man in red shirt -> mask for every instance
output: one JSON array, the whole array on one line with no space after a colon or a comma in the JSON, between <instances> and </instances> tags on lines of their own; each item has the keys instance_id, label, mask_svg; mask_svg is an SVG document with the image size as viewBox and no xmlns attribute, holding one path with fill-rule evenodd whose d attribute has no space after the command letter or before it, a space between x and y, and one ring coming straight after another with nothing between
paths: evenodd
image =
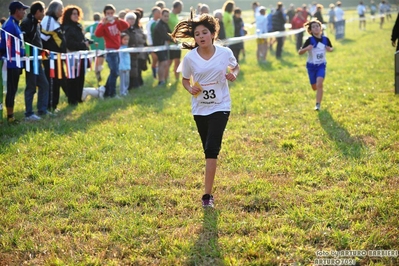
<instances>
[{"instance_id":1,"label":"man in red shirt","mask_svg":"<svg viewBox=\"0 0 399 266\"><path fill-rule=\"evenodd\" d=\"M98 37L103 37L105 42L105 47L107 52L106 56L106 60L110 69L110 73L105 86L106 90L103 97L116 97L116 81L118 77L119 73L119 55L117 51L120 47L120 33L125 30L129 28L129 24L125 21L118 18L118 16L115 16L116 9L112 4L108 4L104 7L103 14L104 12L104 17L101 23L100 22L95 31L95 35Z\"/></svg>"}]
</instances>

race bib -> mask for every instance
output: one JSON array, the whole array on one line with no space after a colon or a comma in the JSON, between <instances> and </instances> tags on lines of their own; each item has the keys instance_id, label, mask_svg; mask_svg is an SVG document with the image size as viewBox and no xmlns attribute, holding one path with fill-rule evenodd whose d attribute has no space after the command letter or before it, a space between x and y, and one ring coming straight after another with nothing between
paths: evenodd
<instances>
[{"instance_id":1,"label":"race bib","mask_svg":"<svg viewBox=\"0 0 399 266\"><path fill-rule=\"evenodd\" d=\"M199 84L202 89L202 90L196 97L199 105L207 106L220 104L222 101L222 94L221 89L222 85L219 80L218 81L212 82L204 84Z\"/></svg>"}]
</instances>

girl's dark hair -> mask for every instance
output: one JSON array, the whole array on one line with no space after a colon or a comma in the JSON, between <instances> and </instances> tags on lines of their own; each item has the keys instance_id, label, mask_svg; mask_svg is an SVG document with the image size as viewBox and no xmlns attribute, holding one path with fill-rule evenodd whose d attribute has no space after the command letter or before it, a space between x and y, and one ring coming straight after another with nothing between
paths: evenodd
<instances>
[{"instance_id":1,"label":"girl's dark hair","mask_svg":"<svg viewBox=\"0 0 399 266\"><path fill-rule=\"evenodd\" d=\"M98 21L101 20L101 14L99 12L95 12L93 15L93 19L94 21Z\"/></svg>"},{"instance_id":2,"label":"girl's dark hair","mask_svg":"<svg viewBox=\"0 0 399 266\"><path fill-rule=\"evenodd\" d=\"M139 11L140 15L140 19L144 17L144 9L140 7L136 8L135 10Z\"/></svg>"},{"instance_id":3,"label":"girl's dark hair","mask_svg":"<svg viewBox=\"0 0 399 266\"><path fill-rule=\"evenodd\" d=\"M69 5L67 6L66 6L60 19L60 23L63 24L67 24L72 22L71 17L72 14L75 9L78 13L78 22L82 20L83 16L83 12L81 8L75 5Z\"/></svg>"},{"instance_id":4,"label":"girl's dark hair","mask_svg":"<svg viewBox=\"0 0 399 266\"><path fill-rule=\"evenodd\" d=\"M242 10L238 7L237 6L234 10L234 15L239 14L243 13L242 12Z\"/></svg>"},{"instance_id":5,"label":"girl's dark hair","mask_svg":"<svg viewBox=\"0 0 399 266\"><path fill-rule=\"evenodd\" d=\"M230 13L232 13L234 11L235 3L234 1L226 1L224 4L222 10L223 8L223 11Z\"/></svg>"},{"instance_id":6,"label":"girl's dark hair","mask_svg":"<svg viewBox=\"0 0 399 266\"><path fill-rule=\"evenodd\" d=\"M133 11L136 15L136 19L134 25L135 28L140 28L141 26L140 20L142 17L142 15L140 11L139 10L135 10Z\"/></svg>"},{"instance_id":7,"label":"girl's dark hair","mask_svg":"<svg viewBox=\"0 0 399 266\"><path fill-rule=\"evenodd\" d=\"M44 10L44 6L45 6L43 2L39 1L35 1L35 3L34 1L30 7L30 14L35 15L38 10L41 12Z\"/></svg>"},{"instance_id":8,"label":"girl's dark hair","mask_svg":"<svg viewBox=\"0 0 399 266\"><path fill-rule=\"evenodd\" d=\"M311 19L313 20L307 21L308 22L304 23L304 26L309 34L311 34L311 25L314 23L319 24L322 30L322 24L319 20L315 19Z\"/></svg>"},{"instance_id":9,"label":"girl's dark hair","mask_svg":"<svg viewBox=\"0 0 399 266\"><path fill-rule=\"evenodd\" d=\"M215 34L214 39L216 39L219 31L219 25L218 21L212 15L208 14L202 14L200 17L193 19L193 11L191 14L191 19L182 20L176 25L173 31L170 35L174 40L179 39L192 39L191 43L185 42L182 43L183 48L191 50L199 46L194 40L193 42L194 36L194 32L197 26L203 25L205 27L212 33L210 34Z\"/></svg>"},{"instance_id":10,"label":"girl's dark hair","mask_svg":"<svg viewBox=\"0 0 399 266\"><path fill-rule=\"evenodd\" d=\"M120 36L121 40L125 37L126 37L126 36L130 38L130 36L125 32L121 32Z\"/></svg>"}]
</instances>

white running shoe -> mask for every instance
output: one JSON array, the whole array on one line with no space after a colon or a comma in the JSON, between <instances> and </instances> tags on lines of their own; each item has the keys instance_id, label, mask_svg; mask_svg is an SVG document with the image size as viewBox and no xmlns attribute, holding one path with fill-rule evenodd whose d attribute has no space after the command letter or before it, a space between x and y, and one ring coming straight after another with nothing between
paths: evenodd
<instances>
[{"instance_id":1,"label":"white running shoe","mask_svg":"<svg viewBox=\"0 0 399 266\"><path fill-rule=\"evenodd\" d=\"M31 115L27 117L25 117L25 121L38 121L42 119L38 116L34 114Z\"/></svg>"}]
</instances>

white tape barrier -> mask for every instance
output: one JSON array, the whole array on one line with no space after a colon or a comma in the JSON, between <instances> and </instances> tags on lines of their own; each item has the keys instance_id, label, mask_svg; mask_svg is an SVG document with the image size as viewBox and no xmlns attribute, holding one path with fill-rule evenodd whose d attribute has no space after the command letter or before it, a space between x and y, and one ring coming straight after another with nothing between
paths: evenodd
<instances>
[{"instance_id":1,"label":"white tape barrier","mask_svg":"<svg viewBox=\"0 0 399 266\"><path fill-rule=\"evenodd\" d=\"M61 55L61 59L66 59L68 55L74 55L76 59L80 55L82 59L87 58L92 58L104 55L108 53L113 53L126 52L133 53L156 52L168 50L181 50L182 48L181 44L178 45L174 44L172 45L155 46L137 47L131 47L122 49L114 50L99 50L81 51L65 53L61 53ZM261 34L255 35L248 35L240 37L235 37L223 40L218 40L217 43L223 45L227 46L245 41L253 40L259 38L273 38L287 36L296 34L304 31L303 27L302 29L291 30L287 31L275 32ZM41 48L37 47L26 42L27 45L31 47L35 47L41 50ZM56 55L60 53L51 51L49 52ZM27 57L22 57L21 60L26 60ZM38 59L42 61L42 56L39 56ZM8 35L14 38L16 37L8 33ZM30 60L33 60L33 56L29 56Z\"/></svg>"}]
</instances>

